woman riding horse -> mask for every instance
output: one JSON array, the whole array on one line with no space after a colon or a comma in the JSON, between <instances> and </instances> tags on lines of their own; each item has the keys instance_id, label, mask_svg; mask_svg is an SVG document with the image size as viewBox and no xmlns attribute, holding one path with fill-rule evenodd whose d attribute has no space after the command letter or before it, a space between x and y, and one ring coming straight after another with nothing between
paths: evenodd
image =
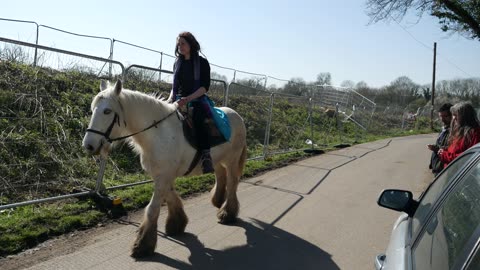
<instances>
[{"instance_id":1,"label":"woman riding horse","mask_svg":"<svg viewBox=\"0 0 480 270\"><path fill-rule=\"evenodd\" d=\"M199 55L200 50L200 45L194 36L189 32L181 32L177 38L177 43L175 51L177 58L174 67L174 76L173 87L167 102L171 102L176 101L180 107L188 104L193 107L193 122L196 133L197 141L197 145L201 152L201 161L203 173L209 173L214 171L210 151L211 146L209 140L209 133L205 121L207 117L211 117L212 112L206 102L206 92L208 92L210 85L210 66L207 60Z\"/></svg>"}]
</instances>

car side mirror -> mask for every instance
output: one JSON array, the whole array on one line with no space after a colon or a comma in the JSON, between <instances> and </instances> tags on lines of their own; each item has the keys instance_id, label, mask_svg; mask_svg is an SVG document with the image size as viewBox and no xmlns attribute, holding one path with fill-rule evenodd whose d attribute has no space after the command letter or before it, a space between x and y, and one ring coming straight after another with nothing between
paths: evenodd
<instances>
[{"instance_id":1,"label":"car side mirror","mask_svg":"<svg viewBox=\"0 0 480 270\"><path fill-rule=\"evenodd\" d=\"M377 202L378 205L393 210L407 213L410 217L413 216L418 204L413 198L412 192L403 190L391 189L387 189L382 192Z\"/></svg>"}]
</instances>

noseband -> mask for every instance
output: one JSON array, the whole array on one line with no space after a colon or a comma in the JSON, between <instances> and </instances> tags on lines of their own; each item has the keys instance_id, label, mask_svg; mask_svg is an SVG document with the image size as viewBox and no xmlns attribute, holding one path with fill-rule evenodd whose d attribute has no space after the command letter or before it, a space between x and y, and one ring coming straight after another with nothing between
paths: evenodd
<instances>
[{"instance_id":1,"label":"noseband","mask_svg":"<svg viewBox=\"0 0 480 270\"><path fill-rule=\"evenodd\" d=\"M109 143L111 143L114 141L119 140L118 138L112 139L110 139L110 135L112 130L115 123L116 121L119 126L120 126L118 114L116 112L115 114L112 122L109 126L105 132L98 131L94 129L87 129L86 131L101 135L106 138Z\"/></svg>"}]
</instances>

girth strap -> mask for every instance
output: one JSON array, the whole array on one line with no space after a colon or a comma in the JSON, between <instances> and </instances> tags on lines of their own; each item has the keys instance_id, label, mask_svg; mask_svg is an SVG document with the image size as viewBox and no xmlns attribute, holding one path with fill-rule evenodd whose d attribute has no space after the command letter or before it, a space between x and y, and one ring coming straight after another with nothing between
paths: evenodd
<instances>
[{"instance_id":1,"label":"girth strap","mask_svg":"<svg viewBox=\"0 0 480 270\"><path fill-rule=\"evenodd\" d=\"M192 172L192 171L196 166L199 162L201 158L201 151L197 151L187 171L188 172L185 172L184 176L185 176Z\"/></svg>"}]
</instances>

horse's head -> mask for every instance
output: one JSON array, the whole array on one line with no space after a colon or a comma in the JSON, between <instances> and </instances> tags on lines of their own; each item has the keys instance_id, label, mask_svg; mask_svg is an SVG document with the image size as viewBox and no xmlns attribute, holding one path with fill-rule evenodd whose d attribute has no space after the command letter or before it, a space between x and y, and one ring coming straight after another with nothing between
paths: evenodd
<instances>
[{"instance_id":1,"label":"horse's head","mask_svg":"<svg viewBox=\"0 0 480 270\"><path fill-rule=\"evenodd\" d=\"M119 96L122 90L122 84L119 79L114 86L111 85L107 82L102 80L100 87L101 92L95 96L91 104L92 116L90 120L89 126L83 140L83 146L89 154L96 155L100 153L108 153L110 149L111 139L118 136L120 133L120 119L123 118L123 109L119 100Z\"/></svg>"}]
</instances>

